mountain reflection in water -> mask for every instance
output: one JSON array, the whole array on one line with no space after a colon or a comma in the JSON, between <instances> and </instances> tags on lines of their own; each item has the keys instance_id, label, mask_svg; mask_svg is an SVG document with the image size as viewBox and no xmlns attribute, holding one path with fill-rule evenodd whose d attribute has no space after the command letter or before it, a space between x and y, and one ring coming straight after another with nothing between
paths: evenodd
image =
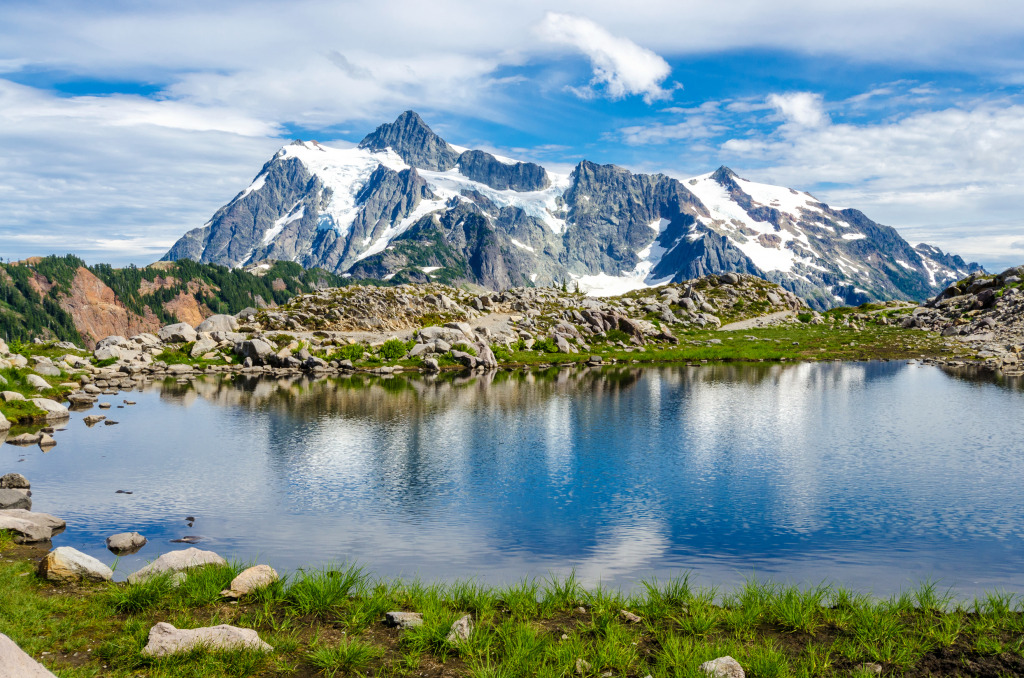
<instances>
[{"instance_id":1,"label":"mountain reflection in water","mask_svg":"<svg viewBox=\"0 0 1024 678\"><path fill-rule=\"evenodd\" d=\"M1024 433L1020 380L997 382L901 362L678 367L553 368L540 372L506 371L474 376L358 375L328 379L204 379L154 384L132 397L139 405L118 413L121 426L87 429L76 417L49 455L30 449L18 469L33 480L35 507L67 518L70 529L56 540L110 561L102 540L115 532L138 529L152 544L118 564L122 575L176 545L167 542L186 533L182 517L194 514L202 546L246 561L255 558L287 570L331 560L356 560L378 574L448 578L475 576L494 583L574 569L585 579L630 587L640 578L692 569L704 583L729 584L753 573L794 581L831 579L883 594L930 576L963 590L997 587L1023 589L1024 500L1017 489L1024 468L1018 443Z\"/></svg>"}]
</instances>

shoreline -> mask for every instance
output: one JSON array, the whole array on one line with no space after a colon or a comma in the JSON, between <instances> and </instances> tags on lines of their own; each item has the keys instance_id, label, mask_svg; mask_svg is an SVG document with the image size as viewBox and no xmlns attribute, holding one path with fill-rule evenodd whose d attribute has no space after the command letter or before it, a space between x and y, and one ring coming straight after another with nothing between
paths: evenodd
<instances>
[{"instance_id":1,"label":"shoreline","mask_svg":"<svg viewBox=\"0 0 1024 678\"><path fill-rule=\"evenodd\" d=\"M1021 596L996 593L953 605L949 592L928 581L897 595L877 599L837 585L790 587L767 580L750 580L731 592L693 586L689 575L644 582L640 591L626 595L612 589L581 586L574 576L527 580L507 586L481 586L471 579L442 583L377 578L357 567L342 564L308 568L234 599L222 595L243 569L239 564L211 565L187 569L182 580L173 582L170 573L137 583L52 583L38 578L36 560L42 553L9 546L0 549L0 585L9 595L0 612L0 631L63 676L305 676L322 675L481 676L503 667L502 675L702 676L704 662L732 656L749 675L924 676L1019 674L1023 669ZM159 659L143 654L154 624L169 621L178 628L200 628L223 623L254 631L274 648L271 652L196 650ZM455 623L468 616L470 629L465 640L451 636ZM410 613L399 626L388 622L392 611ZM531 651L521 654L521 643L528 638Z\"/></svg>"}]
</instances>

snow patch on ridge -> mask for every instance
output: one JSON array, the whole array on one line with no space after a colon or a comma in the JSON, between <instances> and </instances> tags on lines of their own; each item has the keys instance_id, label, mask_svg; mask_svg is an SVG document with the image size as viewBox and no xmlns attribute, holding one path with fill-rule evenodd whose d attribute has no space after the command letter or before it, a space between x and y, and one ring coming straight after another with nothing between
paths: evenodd
<instances>
[{"instance_id":1,"label":"snow patch on ridge","mask_svg":"<svg viewBox=\"0 0 1024 678\"><path fill-rule=\"evenodd\" d=\"M284 228L289 224L299 220L304 216L305 205L299 205L299 208L296 212L293 207L293 213L284 216L275 221L271 228L267 230L262 240L262 245L267 245L271 243Z\"/></svg>"},{"instance_id":2,"label":"snow patch on ridge","mask_svg":"<svg viewBox=\"0 0 1024 678\"><path fill-rule=\"evenodd\" d=\"M399 172L409 167L391 148L378 152L357 148L337 148L324 146L314 142L297 142L284 147L278 154L283 158L298 158L310 173L320 178L325 187L331 189L331 198L318 219L318 228L333 228L342 236L347 235L357 215L360 206L356 204L356 197L378 166L383 165Z\"/></svg>"},{"instance_id":3,"label":"snow patch on ridge","mask_svg":"<svg viewBox=\"0 0 1024 678\"><path fill-rule=\"evenodd\" d=\"M501 207L516 207L545 224L557 235L565 230L565 221L554 216L554 212L558 211L557 200L570 186L570 176L547 173L551 180L551 187L541 191L523 192L512 190L498 190L479 182L475 182L461 174L456 167L445 172L417 170L436 194L445 198L460 196L464 190L477 192Z\"/></svg>"}]
</instances>

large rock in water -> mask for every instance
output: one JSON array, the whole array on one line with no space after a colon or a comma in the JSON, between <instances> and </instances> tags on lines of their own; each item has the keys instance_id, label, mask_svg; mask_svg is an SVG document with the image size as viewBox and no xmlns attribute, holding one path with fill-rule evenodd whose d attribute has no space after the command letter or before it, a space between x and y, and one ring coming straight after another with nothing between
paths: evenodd
<instances>
[{"instance_id":1,"label":"large rock in water","mask_svg":"<svg viewBox=\"0 0 1024 678\"><path fill-rule=\"evenodd\" d=\"M239 324L235 316L219 314L209 317L197 326L197 332L233 332L237 331Z\"/></svg>"},{"instance_id":2,"label":"large rock in water","mask_svg":"<svg viewBox=\"0 0 1024 678\"><path fill-rule=\"evenodd\" d=\"M142 651L142 655L158 657L190 651L198 647L213 650L228 650L249 649L267 652L273 651L273 647L261 640L256 631L227 625L222 625L192 629L178 629L167 622L160 622L151 628L146 646Z\"/></svg>"},{"instance_id":3,"label":"large rock in water","mask_svg":"<svg viewBox=\"0 0 1024 678\"><path fill-rule=\"evenodd\" d=\"M34 398L30 401L38 407L46 412L45 417L46 421L60 420L69 418L69 410L61 404L46 398Z\"/></svg>"},{"instance_id":4,"label":"large rock in water","mask_svg":"<svg viewBox=\"0 0 1024 678\"><path fill-rule=\"evenodd\" d=\"M49 541L53 535L63 531L67 525L64 521L49 514L33 512L22 509L11 509L9 510L0 510L0 530L9 530L15 533L14 542L22 544Z\"/></svg>"},{"instance_id":5,"label":"large rock in water","mask_svg":"<svg viewBox=\"0 0 1024 678\"><path fill-rule=\"evenodd\" d=\"M99 560L78 551L70 547L60 547L48 553L39 564L39 573L42 578L61 583L72 583L84 580L89 581L111 581L113 576L112 570Z\"/></svg>"},{"instance_id":6,"label":"large rock in water","mask_svg":"<svg viewBox=\"0 0 1024 678\"><path fill-rule=\"evenodd\" d=\"M0 678L56 678L54 674L37 662L7 636L0 632Z\"/></svg>"},{"instance_id":7,"label":"large rock in water","mask_svg":"<svg viewBox=\"0 0 1024 678\"><path fill-rule=\"evenodd\" d=\"M138 551L149 542L145 537L137 532L126 532L113 535L105 539L106 547L113 553L118 556L132 554Z\"/></svg>"},{"instance_id":8,"label":"large rock in water","mask_svg":"<svg viewBox=\"0 0 1024 678\"><path fill-rule=\"evenodd\" d=\"M161 341L168 343L182 343L195 341L197 337L197 332L192 326L186 323L178 323L165 326L159 330L158 335Z\"/></svg>"},{"instance_id":9,"label":"large rock in water","mask_svg":"<svg viewBox=\"0 0 1024 678\"><path fill-rule=\"evenodd\" d=\"M0 439L11 427L11 422L5 418L1 413L0 415Z\"/></svg>"},{"instance_id":10,"label":"large rock in water","mask_svg":"<svg viewBox=\"0 0 1024 678\"><path fill-rule=\"evenodd\" d=\"M192 568L211 564L226 565L228 561L212 551L204 551L193 547L187 549L165 553L148 565L127 577L129 583L137 583L159 574L182 571Z\"/></svg>"}]
</instances>

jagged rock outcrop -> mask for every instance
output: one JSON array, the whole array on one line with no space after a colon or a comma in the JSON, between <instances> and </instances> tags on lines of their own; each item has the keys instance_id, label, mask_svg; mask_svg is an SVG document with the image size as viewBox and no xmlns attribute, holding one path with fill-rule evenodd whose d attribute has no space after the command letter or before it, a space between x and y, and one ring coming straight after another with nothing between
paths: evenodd
<instances>
[{"instance_id":1,"label":"jagged rock outcrop","mask_svg":"<svg viewBox=\"0 0 1024 678\"><path fill-rule=\"evenodd\" d=\"M523 192L544 190L550 186L550 181L544 168L534 163L514 162L503 162L492 155L482 151L470 150L462 153L458 160L460 172L472 180L498 190L511 190Z\"/></svg>"},{"instance_id":2,"label":"jagged rock outcrop","mask_svg":"<svg viewBox=\"0 0 1024 678\"><path fill-rule=\"evenodd\" d=\"M964 342L969 345L979 358L1000 369L1011 371L1024 370L1024 272L1024 266L1007 269L998 275L971 275L951 285L941 293L914 310L913 314L903 321L903 327L927 329Z\"/></svg>"},{"instance_id":3,"label":"jagged rock outcrop","mask_svg":"<svg viewBox=\"0 0 1024 678\"><path fill-rule=\"evenodd\" d=\"M360 142L359 148L375 151L383 151L390 148L411 166L436 171L447 171L458 163L460 155L458 151L431 130L415 111L405 111L392 123L382 124Z\"/></svg>"}]
</instances>

